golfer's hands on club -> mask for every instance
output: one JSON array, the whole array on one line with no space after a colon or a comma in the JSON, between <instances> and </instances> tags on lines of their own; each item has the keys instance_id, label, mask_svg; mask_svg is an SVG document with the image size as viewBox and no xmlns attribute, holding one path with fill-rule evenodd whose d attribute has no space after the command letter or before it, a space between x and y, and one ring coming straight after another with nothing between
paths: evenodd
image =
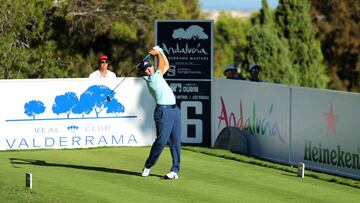
<instances>
[{"instance_id":1,"label":"golfer's hands on club","mask_svg":"<svg viewBox=\"0 0 360 203\"><path fill-rule=\"evenodd\" d=\"M160 54L160 53L164 51L158 46L156 46L152 48L152 51L151 49L149 53L154 56L156 56Z\"/></svg>"},{"instance_id":2,"label":"golfer's hands on club","mask_svg":"<svg viewBox=\"0 0 360 203\"><path fill-rule=\"evenodd\" d=\"M158 60L157 66L157 70L163 75L166 73L170 66L169 67L169 62L163 50L163 49L158 46L154 46L152 50L150 50L149 54L153 56L156 56Z\"/></svg>"},{"instance_id":3,"label":"golfer's hands on club","mask_svg":"<svg viewBox=\"0 0 360 203\"><path fill-rule=\"evenodd\" d=\"M152 50L149 51L149 54L153 56L157 56L161 54L162 53L163 53L162 47L161 49L158 45L154 47L153 46ZM110 96L114 91L124 80L127 76L127 74L121 82L120 80L120 83L113 89L109 95L107 95L106 99L109 103L111 100ZM143 60L143 61L148 58L149 57L145 57Z\"/></svg>"}]
</instances>

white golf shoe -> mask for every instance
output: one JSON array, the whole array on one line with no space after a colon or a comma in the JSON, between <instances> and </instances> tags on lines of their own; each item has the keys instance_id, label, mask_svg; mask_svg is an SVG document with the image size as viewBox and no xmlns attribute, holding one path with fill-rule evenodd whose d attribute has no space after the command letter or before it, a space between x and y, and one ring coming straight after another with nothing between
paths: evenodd
<instances>
[{"instance_id":1,"label":"white golf shoe","mask_svg":"<svg viewBox=\"0 0 360 203\"><path fill-rule=\"evenodd\" d=\"M144 177L145 177L149 176L150 172L150 169L145 167L143 170L141 175Z\"/></svg>"},{"instance_id":2,"label":"white golf shoe","mask_svg":"<svg viewBox=\"0 0 360 203\"><path fill-rule=\"evenodd\" d=\"M179 177L177 173L172 171L171 172L165 175L164 178L165 179L178 179Z\"/></svg>"}]
</instances>

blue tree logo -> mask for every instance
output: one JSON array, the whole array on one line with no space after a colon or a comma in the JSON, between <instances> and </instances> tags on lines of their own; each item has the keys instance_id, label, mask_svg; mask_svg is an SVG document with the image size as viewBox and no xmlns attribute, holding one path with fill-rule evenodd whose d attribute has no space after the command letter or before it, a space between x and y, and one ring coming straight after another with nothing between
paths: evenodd
<instances>
[{"instance_id":1,"label":"blue tree logo","mask_svg":"<svg viewBox=\"0 0 360 203\"><path fill-rule=\"evenodd\" d=\"M24 105L24 109L25 109L24 113L29 116L34 118L35 120L35 116L44 112L46 107L45 106L43 102L37 100L33 100L31 101L30 101Z\"/></svg>"},{"instance_id":2,"label":"blue tree logo","mask_svg":"<svg viewBox=\"0 0 360 203\"><path fill-rule=\"evenodd\" d=\"M107 110L106 113L114 113L117 117L117 113L123 113L125 109L123 105L116 100L118 99L111 99L109 103L108 101L105 105L106 108L107 106Z\"/></svg>"},{"instance_id":3,"label":"blue tree logo","mask_svg":"<svg viewBox=\"0 0 360 203\"><path fill-rule=\"evenodd\" d=\"M98 119L100 113L105 109L107 109L106 113L114 113L117 117L117 113L123 113L125 110L124 106L114 98L115 93L111 94L111 89L103 85L93 85L88 88L85 92L80 95L79 99L74 92L68 92L63 95L60 95L55 98L55 102L52 108L53 112L58 115L61 113L66 113L68 119L72 113L82 115L82 118L94 111ZM107 102L106 96L110 96L110 102Z\"/></svg>"},{"instance_id":4,"label":"blue tree logo","mask_svg":"<svg viewBox=\"0 0 360 203\"><path fill-rule=\"evenodd\" d=\"M75 109L77 114L81 113L84 117L84 114L88 114L94 111L96 115L96 117L99 117L99 113L106 108L108 108L106 113L113 113L124 112L124 106L115 99L114 98L115 93L111 94L111 89L103 85L93 85L95 86L91 86L82 94L81 94L79 102L79 106ZM107 102L106 98L109 94L110 100L110 102Z\"/></svg>"},{"instance_id":5,"label":"blue tree logo","mask_svg":"<svg viewBox=\"0 0 360 203\"><path fill-rule=\"evenodd\" d=\"M56 96L55 98L55 102L52 107L52 111L56 114L58 115L62 113L64 113L68 116L66 117L69 118L71 113L73 113L73 109L78 105L79 101L79 100L76 94L72 92L68 92L63 95Z\"/></svg>"},{"instance_id":6,"label":"blue tree logo","mask_svg":"<svg viewBox=\"0 0 360 203\"><path fill-rule=\"evenodd\" d=\"M84 92L79 97L73 92L67 92L62 95L55 96L55 100L52 106L52 112L57 115L61 114L65 114L67 119L71 119L71 114L78 114L83 118L93 112L95 112L96 118L99 118L99 114L105 109L107 114L115 114L116 117L119 117L119 113L125 113L125 107L116 99L114 97L116 93L109 88L103 85L92 85ZM45 105L40 101L36 100L32 100L24 105L26 115L31 116L35 121L35 116L44 112L45 110ZM110 98L109 103L107 100L107 96L111 97ZM46 118L48 119L55 120L52 118Z\"/></svg>"}]
</instances>

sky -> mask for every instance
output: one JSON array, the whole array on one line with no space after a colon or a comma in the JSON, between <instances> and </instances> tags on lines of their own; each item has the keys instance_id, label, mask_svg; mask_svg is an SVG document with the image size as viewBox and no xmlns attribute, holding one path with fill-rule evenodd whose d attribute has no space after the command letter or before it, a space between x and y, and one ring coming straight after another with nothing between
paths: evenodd
<instances>
[{"instance_id":1,"label":"sky","mask_svg":"<svg viewBox=\"0 0 360 203\"><path fill-rule=\"evenodd\" d=\"M200 4L202 9L209 10L236 10L251 11L255 11L260 9L261 7L261 0L200 0ZM270 8L275 8L278 4L278 0L268 0L268 4Z\"/></svg>"}]
</instances>

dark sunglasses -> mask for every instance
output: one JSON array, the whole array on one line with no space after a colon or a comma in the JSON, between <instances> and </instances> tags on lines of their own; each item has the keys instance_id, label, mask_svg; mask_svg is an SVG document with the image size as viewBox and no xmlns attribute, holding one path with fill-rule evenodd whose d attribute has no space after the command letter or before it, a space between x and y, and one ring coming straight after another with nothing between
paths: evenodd
<instances>
[{"instance_id":1,"label":"dark sunglasses","mask_svg":"<svg viewBox=\"0 0 360 203\"><path fill-rule=\"evenodd\" d=\"M108 61L106 60L101 60L99 61L100 65L102 63L108 63Z\"/></svg>"}]
</instances>

